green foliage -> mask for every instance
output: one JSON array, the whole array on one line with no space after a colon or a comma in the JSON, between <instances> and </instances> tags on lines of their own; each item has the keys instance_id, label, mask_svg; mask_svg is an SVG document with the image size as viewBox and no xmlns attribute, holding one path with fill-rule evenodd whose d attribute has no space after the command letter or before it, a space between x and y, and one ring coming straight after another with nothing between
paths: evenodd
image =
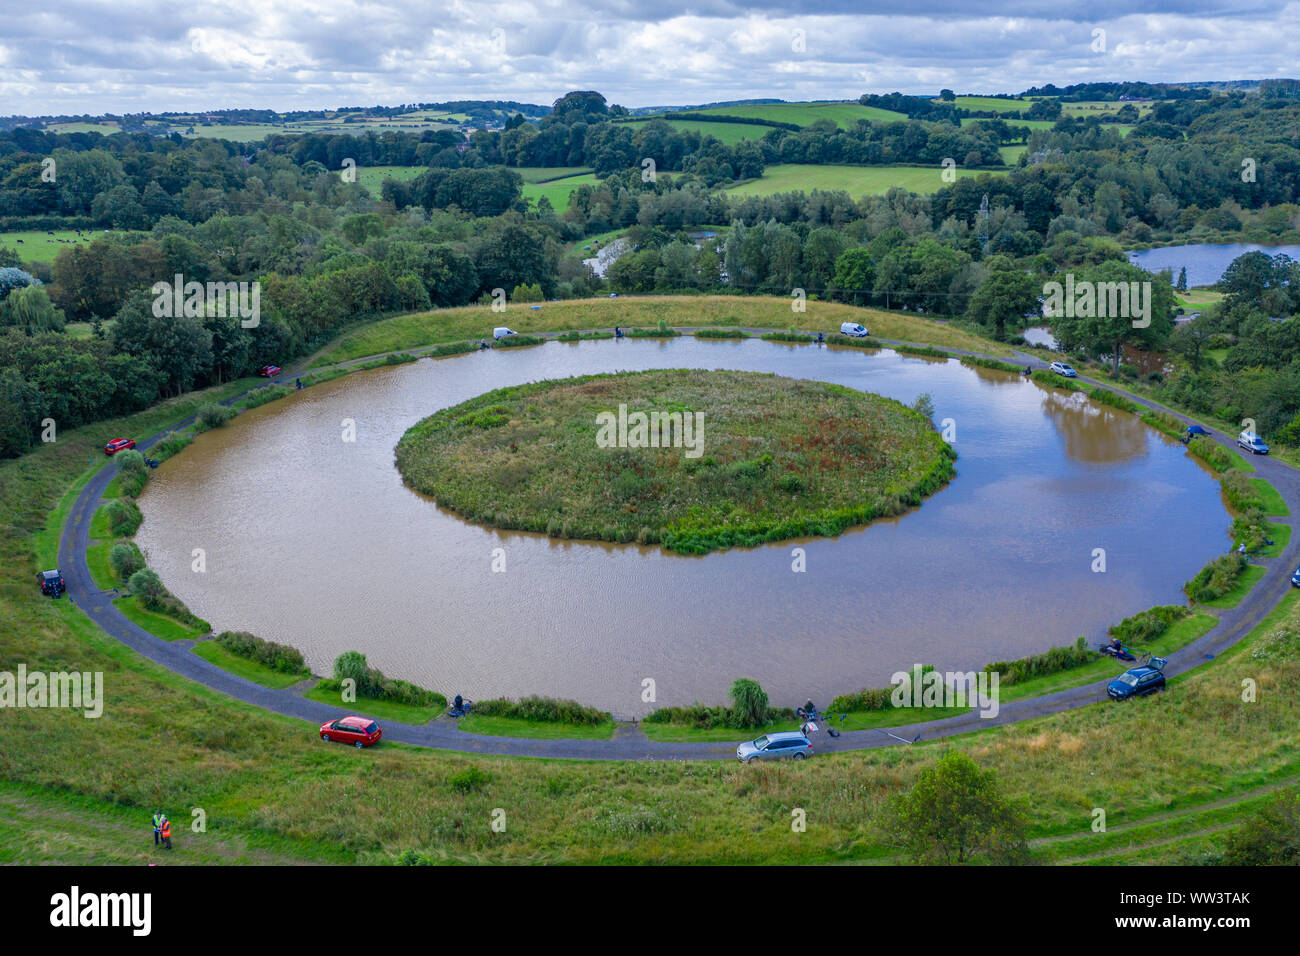
<instances>
[{"instance_id":1,"label":"green foliage","mask_svg":"<svg viewBox=\"0 0 1300 956\"><path fill-rule=\"evenodd\" d=\"M1029 854L1025 836L1026 815L1022 806L1004 797L992 771L982 770L965 752L948 751L935 764L922 771L913 787L892 799L886 814L888 827L895 842L909 854L915 862L948 865L981 862L1004 864L1027 862Z\"/></svg>"},{"instance_id":2,"label":"green foliage","mask_svg":"<svg viewBox=\"0 0 1300 956\"><path fill-rule=\"evenodd\" d=\"M138 506L131 499L117 498L109 501L103 506L105 511L108 527L114 537L129 537L133 535L141 523L143 518Z\"/></svg>"},{"instance_id":3,"label":"green foliage","mask_svg":"<svg viewBox=\"0 0 1300 956\"><path fill-rule=\"evenodd\" d=\"M1151 608L1129 617L1110 628L1108 632L1111 636L1119 639L1122 644L1139 646L1159 638L1176 622L1186 617L1191 612L1187 607L1179 605L1166 605Z\"/></svg>"},{"instance_id":4,"label":"green foliage","mask_svg":"<svg viewBox=\"0 0 1300 956\"><path fill-rule=\"evenodd\" d=\"M446 698L439 693L422 688L408 682L386 677L380 670L369 666L364 654L356 651L346 651L337 657L334 664L334 685L349 679L353 681L356 692L360 696L423 707L441 707L446 705ZM321 687L325 686L327 682L321 681Z\"/></svg>"},{"instance_id":5,"label":"green foliage","mask_svg":"<svg viewBox=\"0 0 1300 956\"><path fill-rule=\"evenodd\" d=\"M964 365L971 367L980 367L1018 374L1024 371L1022 367L998 360L972 356L963 356L958 360Z\"/></svg>"},{"instance_id":6,"label":"green foliage","mask_svg":"<svg viewBox=\"0 0 1300 956\"><path fill-rule=\"evenodd\" d=\"M232 653L283 673L307 676L309 672L302 654L294 648L287 645L265 640L247 632L224 631L215 638L216 642Z\"/></svg>"},{"instance_id":7,"label":"green foliage","mask_svg":"<svg viewBox=\"0 0 1300 956\"><path fill-rule=\"evenodd\" d=\"M462 793L468 793L483 789L491 782L491 775L476 766L470 766L451 775L448 779L448 785L452 790Z\"/></svg>"},{"instance_id":8,"label":"green foliage","mask_svg":"<svg viewBox=\"0 0 1300 956\"><path fill-rule=\"evenodd\" d=\"M768 721L770 708L768 695L757 681L747 678L738 678L732 684L729 692L734 716L740 727L750 728L760 726Z\"/></svg>"},{"instance_id":9,"label":"green foliage","mask_svg":"<svg viewBox=\"0 0 1300 956\"><path fill-rule=\"evenodd\" d=\"M276 385L270 385L254 391L239 403L245 410L259 407L284 397L292 392L292 389Z\"/></svg>"},{"instance_id":10,"label":"green foliage","mask_svg":"<svg viewBox=\"0 0 1300 956\"><path fill-rule=\"evenodd\" d=\"M118 453L113 457L118 466L119 472L117 480L118 486L122 493L131 497L137 497L143 489L149 478L150 470L141 453L133 448Z\"/></svg>"},{"instance_id":11,"label":"green foliage","mask_svg":"<svg viewBox=\"0 0 1300 956\"><path fill-rule=\"evenodd\" d=\"M1144 410L1138 403L1119 393L1109 389L1099 387L1095 387L1089 390L1090 397L1094 402L1111 406L1130 413L1139 414Z\"/></svg>"},{"instance_id":12,"label":"green foliage","mask_svg":"<svg viewBox=\"0 0 1300 956\"><path fill-rule=\"evenodd\" d=\"M1294 866L1300 863L1300 788L1288 787L1270 798L1260 807L1252 813L1245 824L1229 833L1223 863L1233 866Z\"/></svg>"},{"instance_id":13,"label":"green foliage","mask_svg":"<svg viewBox=\"0 0 1300 956\"><path fill-rule=\"evenodd\" d=\"M152 455L159 461L168 459L192 443L193 439L192 435L171 434L158 442L151 450Z\"/></svg>"},{"instance_id":14,"label":"green foliage","mask_svg":"<svg viewBox=\"0 0 1300 956\"><path fill-rule=\"evenodd\" d=\"M1194 436L1189 443L1189 451L1217 472L1223 473L1229 471L1232 467L1232 453L1206 436Z\"/></svg>"},{"instance_id":15,"label":"green foliage","mask_svg":"<svg viewBox=\"0 0 1300 956\"><path fill-rule=\"evenodd\" d=\"M543 344L547 339L535 336L516 334L517 335L506 336L493 342L493 348L515 348L539 345Z\"/></svg>"},{"instance_id":16,"label":"green foliage","mask_svg":"<svg viewBox=\"0 0 1300 956\"><path fill-rule=\"evenodd\" d=\"M134 574L145 567L144 559L138 548L132 542L122 542L115 545L110 549L108 561L118 579L124 582L129 581Z\"/></svg>"},{"instance_id":17,"label":"green foliage","mask_svg":"<svg viewBox=\"0 0 1300 956\"><path fill-rule=\"evenodd\" d=\"M855 712L885 710L893 708L892 696L894 686L884 688L864 689L856 692L835 697L828 708L828 712L850 713ZM933 670L932 665L925 670Z\"/></svg>"},{"instance_id":18,"label":"green foliage","mask_svg":"<svg viewBox=\"0 0 1300 956\"><path fill-rule=\"evenodd\" d=\"M609 713L572 701L539 696L529 696L516 700L497 698L474 702L473 714L485 716L504 717L542 722L551 722L590 726L608 722L611 718Z\"/></svg>"},{"instance_id":19,"label":"green foliage","mask_svg":"<svg viewBox=\"0 0 1300 956\"><path fill-rule=\"evenodd\" d=\"M237 414L234 408L215 403L211 403L202 407L195 416L194 428L198 433L226 425Z\"/></svg>"},{"instance_id":20,"label":"green foliage","mask_svg":"<svg viewBox=\"0 0 1300 956\"><path fill-rule=\"evenodd\" d=\"M984 671L990 673L998 672L1000 685L1011 685L1041 676L1066 670L1086 664L1096 658L1096 652L1088 648L1084 637L1079 637L1073 645L1054 647L1045 652L1016 660L995 662L985 666Z\"/></svg>"},{"instance_id":21,"label":"green foliage","mask_svg":"<svg viewBox=\"0 0 1300 956\"><path fill-rule=\"evenodd\" d=\"M1234 590L1249 564L1245 557L1234 552L1217 557L1209 562L1194 578L1184 584L1184 591L1193 603L1202 603L1215 600Z\"/></svg>"},{"instance_id":22,"label":"green foliage","mask_svg":"<svg viewBox=\"0 0 1300 956\"><path fill-rule=\"evenodd\" d=\"M694 337L704 339L746 339L750 337L748 333L741 329L727 328L702 328L694 331Z\"/></svg>"},{"instance_id":23,"label":"green foliage","mask_svg":"<svg viewBox=\"0 0 1300 956\"><path fill-rule=\"evenodd\" d=\"M1264 503L1256 487L1245 473L1236 469L1229 469L1222 476L1220 480L1222 491L1229 505L1235 512L1242 513L1254 510L1263 511Z\"/></svg>"},{"instance_id":24,"label":"green foliage","mask_svg":"<svg viewBox=\"0 0 1300 956\"><path fill-rule=\"evenodd\" d=\"M788 332L773 332L765 333L760 336L761 340L765 341L804 344L817 341L815 335L790 331ZM837 341L835 344L844 344Z\"/></svg>"}]
</instances>

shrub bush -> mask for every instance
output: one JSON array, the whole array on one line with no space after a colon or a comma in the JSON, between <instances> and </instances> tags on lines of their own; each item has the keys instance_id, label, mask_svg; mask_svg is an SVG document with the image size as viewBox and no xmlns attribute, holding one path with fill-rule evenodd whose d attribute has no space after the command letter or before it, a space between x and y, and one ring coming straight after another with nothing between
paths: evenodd
<instances>
[{"instance_id":1,"label":"shrub bush","mask_svg":"<svg viewBox=\"0 0 1300 956\"><path fill-rule=\"evenodd\" d=\"M214 403L210 403L200 408L195 417L194 427L196 431L201 432L226 425L236 414L235 410L229 407Z\"/></svg>"},{"instance_id":2,"label":"shrub bush","mask_svg":"<svg viewBox=\"0 0 1300 956\"><path fill-rule=\"evenodd\" d=\"M262 639L248 632L224 631L215 638L216 642L226 650L241 657L248 659L282 673L307 675L309 672L301 652L290 646Z\"/></svg>"},{"instance_id":3,"label":"shrub bush","mask_svg":"<svg viewBox=\"0 0 1300 956\"><path fill-rule=\"evenodd\" d=\"M757 681L747 678L738 678L732 684L729 693L732 704L733 715L738 727L752 728L768 723L770 708L768 695Z\"/></svg>"},{"instance_id":4,"label":"shrub bush","mask_svg":"<svg viewBox=\"0 0 1300 956\"><path fill-rule=\"evenodd\" d=\"M998 360L971 356L961 356L960 363L969 367L980 367L1018 374L1024 372L1022 367Z\"/></svg>"},{"instance_id":5,"label":"shrub bush","mask_svg":"<svg viewBox=\"0 0 1300 956\"><path fill-rule=\"evenodd\" d=\"M291 393L293 389L277 385L270 385L265 387L254 390L240 403L243 409L253 409L279 399Z\"/></svg>"},{"instance_id":6,"label":"shrub bush","mask_svg":"<svg viewBox=\"0 0 1300 956\"><path fill-rule=\"evenodd\" d=\"M1201 603L1222 597L1234 589L1249 564L1245 557L1235 553L1231 553L1214 558L1192 579L1184 584L1184 590L1190 600L1196 603Z\"/></svg>"},{"instance_id":7,"label":"shrub bush","mask_svg":"<svg viewBox=\"0 0 1300 956\"><path fill-rule=\"evenodd\" d=\"M748 333L740 329L724 328L704 328L696 330L693 334L696 338L709 339L745 339L750 337Z\"/></svg>"},{"instance_id":8,"label":"shrub bush","mask_svg":"<svg viewBox=\"0 0 1300 956\"><path fill-rule=\"evenodd\" d=\"M1232 453L1205 436L1196 436L1191 439L1189 446L1190 452L1214 470L1221 473L1229 471L1232 467Z\"/></svg>"},{"instance_id":9,"label":"shrub bush","mask_svg":"<svg viewBox=\"0 0 1300 956\"><path fill-rule=\"evenodd\" d=\"M110 501L104 506L109 530L114 537L128 537L134 534L142 522L142 515L136 503L129 499L118 498Z\"/></svg>"},{"instance_id":10,"label":"shrub bush","mask_svg":"<svg viewBox=\"0 0 1300 956\"><path fill-rule=\"evenodd\" d=\"M419 707L444 707L447 699L439 693L422 688L408 682L386 677L379 669L369 666L364 654L354 651L347 651L337 657L334 664L334 680L331 687L346 679L352 679L357 693L374 699L387 700Z\"/></svg>"},{"instance_id":11,"label":"shrub bush","mask_svg":"<svg viewBox=\"0 0 1300 956\"><path fill-rule=\"evenodd\" d=\"M495 348L509 348L533 346L543 344L546 340L541 337L515 334L517 335L507 336L495 341L492 346Z\"/></svg>"},{"instance_id":12,"label":"shrub bush","mask_svg":"<svg viewBox=\"0 0 1300 956\"><path fill-rule=\"evenodd\" d=\"M1142 409L1140 405L1127 397L1109 389L1101 388L1092 388L1089 393L1092 400L1098 403L1107 405L1135 414L1140 413Z\"/></svg>"},{"instance_id":13,"label":"shrub bush","mask_svg":"<svg viewBox=\"0 0 1300 956\"><path fill-rule=\"evenodd\" d=\"M144 559L137 547L131 542L115 544L110 550L109 557L109 564L118 578L125 583L138 571L145 567Z\"/></svg>"},{"instance_id":14,"label":"shrub bush","mask_svg":"<svg viewBox=\"0 0 1300 956\"><path fill-rule=\"evenodd\" d=\"M1141 644L1155 639L1162 635L1176 622L1190 614L1188 607L1175 605L1153 607L1125 619L1110 628L1108 632L1111 637L1119 638L1123 644Z\"/></svg>"},{"instance_id":15,"label":"shrub bush","mask_svg":"<svg viewBox=\"0 0 1300 956\"><path fill-rule=\"evenodd\" d=\"M533 695L516 700L497 698L476 702L473 707L474 713L486 716L505 717L542 722L551 722L584 725L599 725L612 719L609 713L568 700Z\"/></svg>"},{"instance_id":16,"label":"shrub bush","mask_svg":"<svg viewBox=\"0 0 1300 956\"><path fill-rule=\"evenodd\" d=\"M1240 513L1256 510L1262 511L1264 503L1246 473L1236 469L1231 469L1224 474L1221 479L1221 485L1226 501L1233 510Z\"/></svg>"},{"instance_id":17,"label":"shrub bush","mask_svg":"<svg viewBox=\"0 0 1300 956\"><path fill-rule=\"evenodd\" d=\"M158 442L151 450L153 456L157 460L161 461L171 457L192 443L193 439L192 435L171 434Z\"/></svg>"},{"instance_id":18,"label":"shrub bush","mask_svg":"<svg viewBox=\"0 0 1300 956\"><path fill-rule=\"evenodd\" d=\"M1270 527L1261 508L1257 507L1251 507L1233 519L1232 530L1234 542L1244 544L1247 552L1256 552L1264 547Z\"/></svg>"},{"instance_id":19,"label":"shrub bush","mask_svg":"<svg viewBox=\"0 0 1300 956\"><path fill-rule=\"evenodd\" d=\"M1016 660L990 663L983 670L989 673L998 672L1000 684L1008 685L1022 682L1029 679L1070 669L1087 663L1096 658L1098 652L1088 649L1085 638L1080 636L1073 645L1054 647L1043 653Z\"/></svg>"}]
</instances>

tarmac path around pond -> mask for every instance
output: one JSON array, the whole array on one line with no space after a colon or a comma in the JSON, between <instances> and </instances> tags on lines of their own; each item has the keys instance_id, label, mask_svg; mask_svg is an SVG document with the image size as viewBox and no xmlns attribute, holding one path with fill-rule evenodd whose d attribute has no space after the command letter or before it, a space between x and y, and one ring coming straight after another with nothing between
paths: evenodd
<instances>
[{"instance_id":1,"label":"tarmac path around pond","mask_svg":"<svg viewBox=\"0 0 1300 956\"><path fill-rule=\"evenodd\" d=\"M271 689L232 674L193 653L189 640L173 643L157 638L126 617L112 602L117 593L96 587L86 561L91 521L116 470L110 463L93 476L75 500L60 537L59 558L70 598L107 634L154 662L174 672L244 702L318 725L345 714L345 705L332 706L302 697L290 689ZM618 760L702 760L735 759L736 742L659 742L648 740L638 725L622 726L607 740L545 739L488 736L461 732L451 718L442 717L420 726L383 720L384 739L418 746L467 753L546 758ZM871 749L965 734L1095 704L1110 705L1104 693L1110 678L1045 695L1001 703L996 717L981 717L978 711L942 719L871 730L845 730L836 739L819 732L814 739L815 752L826 753ZM1256 559L1267 570L1237 607L1220 611L1216 627L1171 655L1165 671L1172 678L1214 658L1246 636L1289 593L1291 572L1300 560L1300 535L1295 535L1280 558ZM1300 471L1274 458L1252 456L1256 476L1266 479L1280 494L1293 515L1300 514ZM1126 397L1148 408L1163 411L1190 425L1195 420L1125 391ZM1018 360L1037 369L1048 364L1029 354L1014 352ZM280 375L284 382L302 374L315 356L310 356L297 370ZM1004 359L971 351L944 349L954 357L968 356ZM1234 439L1214 432L1212 440L1236 451ZM166 433L160 433L138 443L146 451ZM344 368L383 356L372 356L340 364ZM1110 384L1081 377L1087 383L1109 388ZM912 343L878 340L887 346ZM425 349L414 349L395 354L418 354ZM1289 524L1290 517L1269 520ZM190 418L166 431L186 426ZM244 395L225 400L230 405Z\"/></svg>"}]
</instances>

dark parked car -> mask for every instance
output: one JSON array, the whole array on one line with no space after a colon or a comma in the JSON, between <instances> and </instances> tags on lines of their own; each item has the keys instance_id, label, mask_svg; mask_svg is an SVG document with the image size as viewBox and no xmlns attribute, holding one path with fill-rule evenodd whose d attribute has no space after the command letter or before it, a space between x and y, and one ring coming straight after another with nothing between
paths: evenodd
<instances>
[{"instance_id":1,"label":"dark parked car","mask_svg":"<svg viewBox=\"0 0 1300 956\"><path fill-rule=\"evenodd\" d=\"M367 718L356 716L348 716L320 725L320 738L327 742L334 741L352 744L359 749L376 743L382 738L382 731L377 722Z\"/></svg>"},{"instance_id":2,"label":"dark parked car","mask_svg":"<svg viewBox=\"0 0 1300 956\"><path fill-rule=\"evenodd\" d=\"M1153 658L1149 663L1130 669L1109 683L1107 693L1112 699L1123 700L1143 696L1163 690L1167 684L1163 671L1168 659L1162 658Z\"/></svg>"},{"instance_id":3,"label":"dark parked car","mask_svg":"<svg viewBox=\"0 0 1300 956\"><path fill-rule=\"evenodd\" d=\"M59 570L55 569L37 573L42 593L57 598L66 590L66 583Z\"/></svg>"}]
</instances>

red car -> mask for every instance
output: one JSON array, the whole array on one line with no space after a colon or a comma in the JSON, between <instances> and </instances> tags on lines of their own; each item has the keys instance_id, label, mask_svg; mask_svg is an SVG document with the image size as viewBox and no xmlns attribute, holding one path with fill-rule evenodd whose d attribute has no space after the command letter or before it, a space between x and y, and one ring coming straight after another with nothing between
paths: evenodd
<instances>
[{"instance_id":1,"label":"red car","mask_svg":"<svg viewBox=\"0 0 1300 956\"><path fill-rule=\"evenodd\" d=\"M132 449L136 448L136 443L133 439L125 438L120 438L107 443L104 450L106 455L111 456L122 450Z\"/></svg>"},{"instance_id":2,"label":"red car","mask_svg":"<svg viewBox=\"0 0 1300 956\"><path fill-rule=\"evenodd\" d=\"M269 365L261 368L259 374L264 377L273 377L282 371L281 367L273 365Z\"/></svg>"},{"instance_id":3,"label":"red car","mask_svg":"<svg viewBox=\"0 0 1300 956\"><path fill-rule=\"evenodd\" d=\"M358 749L378 743L382 736L382 731L379 725L371 719L355 716L348 716L320 725L320 738L326 742L334 741L354 744Z\"/></svg>"}]
</instances>

